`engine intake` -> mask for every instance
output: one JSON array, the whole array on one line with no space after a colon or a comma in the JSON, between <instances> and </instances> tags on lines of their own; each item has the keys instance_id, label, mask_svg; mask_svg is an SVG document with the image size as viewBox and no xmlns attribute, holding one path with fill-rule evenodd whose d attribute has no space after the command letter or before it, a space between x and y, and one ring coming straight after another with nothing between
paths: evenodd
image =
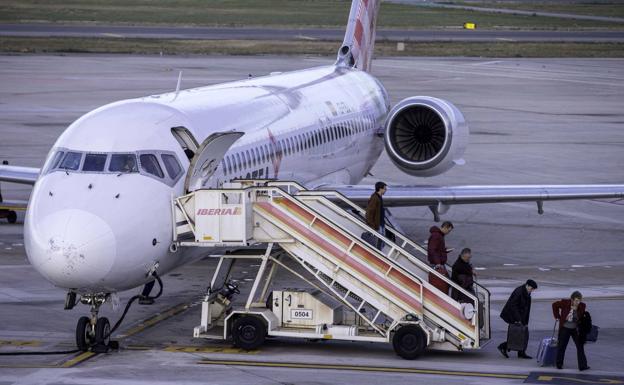
<instances>
[{"instance_id":1,"label":"engine intake","mask_svg":"<svg viewBox=\"0 0 624 385\"><path fill-rule=\"evenodd\" d=\"M464 163L462 158L468 139L469 129L461 112L451 102L431 97L418 96L404 99L391 110L386 121L385 130L385 147L393 163L403 171L413 176L433 176L443 173L455 165Z\"/></svg>"}]
</instances>

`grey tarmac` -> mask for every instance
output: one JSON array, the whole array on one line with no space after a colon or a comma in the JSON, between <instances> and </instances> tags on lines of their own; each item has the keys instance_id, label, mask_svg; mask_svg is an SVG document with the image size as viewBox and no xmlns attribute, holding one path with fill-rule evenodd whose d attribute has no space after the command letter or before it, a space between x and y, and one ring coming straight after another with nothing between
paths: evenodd
<instances>
[{"instance_id":1,"label":"grey tarmac","mask_svg":"<svg viewBox=\"0 0 624 385\"><path fill-rule=\"evenodd\" d=\"M527 278L534 278L541 287L535 292L528 353L534 356L539 340L552 332L551 302L577 289L584 293L595 323L601 326L599 343L586 345L591 370L576 383L618 383L624 374L622 355L624 287L623 280L624 210L622 201L547 202L544 215L539 215L534 204L496 204L453 207L442 219L454 221L455 229L446 240L450 248L472 247L479 280L493 292L493 341L481 350L454 353L430 352L417 361L403 361L386 345L328 341L270 340L255 353L233 349L229 343L192 339L192 328L199 323L199 302L216 262L210 258L183 267L164 278L165 294L154 306L133 306L117 336L123 349L109 354L12 357L0 356L0 384L200 383L207 384L325 384L348 383L371 384L517 384L542 378L538 383L557 383L543 378L576 376L574 346L569 346L564 370L555 372L550 368L539 368L534 360L503 359L495 347L505 336L505 326L497 315L510 291ZM364 182L369 185L380 179L392 184L513 184L622 183L624 176L624 112L624 59L552 59L380 58L374 62L373 72L384 83L394 103L409 95L430 95L451 100L464 112L473 132L465 155L466 165L426 180L410 177L398 171L384 154ZM332 58L310 57L181 57L98 55L38 56L0 56L0 157L13 164L38 167L56 138L70 122L92 109L111 101L174 90L180 69L183 89L254 76L332 63ZM73 349L75 322L88 311L85 306L63 311L64 291L51 286L30 267L24 253L21 214L15 226L0 219L0 352ZM409 208L393 211L405 231L415 240L423 242L433 221L427 208ZM28 199L29 187L2 183L2 192L6 199ZM254 266L240 265L235 277L248 288ZM102 313L115 322L122 310L105 306ZM298 282L287 273L279 275L281 285L294 287ZM122 304L139 289L120 294Z\"/></svg>"}]
</instances>

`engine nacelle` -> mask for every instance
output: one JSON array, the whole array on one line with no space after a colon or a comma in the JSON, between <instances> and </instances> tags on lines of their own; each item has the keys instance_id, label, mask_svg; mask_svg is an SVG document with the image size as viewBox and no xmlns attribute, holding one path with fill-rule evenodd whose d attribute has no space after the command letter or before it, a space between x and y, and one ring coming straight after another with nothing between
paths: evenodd
<instances>
[{"instance_id":1,"label":"engine nacelle","mask_svg":"<svg viewBox=\"0 0 624 385\"><path fill-rule=\"evenodd\" d=\"M461 112L450 102L433 97L421 96L415 96L403 100L394 107L388 115L385 126L385 148L393 163L403 171L411 175L424 177L437 175L445 172L456 164L461 165L465 163L462 157L468 141L469 129Z\"/></svg>"}]
</instances>

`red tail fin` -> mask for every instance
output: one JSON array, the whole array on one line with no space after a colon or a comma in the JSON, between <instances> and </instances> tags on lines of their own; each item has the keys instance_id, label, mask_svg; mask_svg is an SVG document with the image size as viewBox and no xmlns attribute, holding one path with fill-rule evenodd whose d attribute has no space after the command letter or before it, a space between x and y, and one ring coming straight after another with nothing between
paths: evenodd
<instances>
[{"instance_id":1,"label":"red tail fin","mask_svg":"<svg viewBox=\"0 0 624 385\"><path fill-rule=\"evenodd\" d=\"M339 52L338 61L346 63L347 65L354 66L364 71L370 71L374 47L376 27L376 21L379 9L380 0L353 0L343 44Z\"/></svg>"}]
</instances>

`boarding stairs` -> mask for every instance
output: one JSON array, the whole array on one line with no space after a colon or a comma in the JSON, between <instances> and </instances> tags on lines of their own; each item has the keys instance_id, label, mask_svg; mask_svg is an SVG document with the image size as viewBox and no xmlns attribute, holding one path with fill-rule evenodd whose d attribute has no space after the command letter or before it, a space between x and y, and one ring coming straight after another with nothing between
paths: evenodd
<instances>
[{"instance_id":1,"label":"boarding stairs","mask_svg":"<svg viewBox=\"0 0 624 385\"><path fill-rule=\"evenodd\" d=\"M434 270L425 262L426 250L389 225L386 233L395 235L393 240L378 234L363 221L364 211L341 194L334 191L308 190L294 182L255 180L242 180L220 189L197 190L187 195L174 199L172 207L176 223L173 236L175 243L181 247L209 247L232 248L262 244L277 245L312 277L311 284L329 293L361 318L363 324L361 336L368 335L367 340L390 341L392 333L402 324L417 322L427 335L427 347L436 349L457 350L480 348L490 338L489 291L475 282L475 294L468 292ZM428 282L429 274L436 275L470 299L467 303L459 303ZM255 292L262 279L268 258L282 266L286 266L267 252L246 306L248 310L254 303ZM363 232L373 233L386 244L380 251L362 239ZM267 278L261 296L266 295L269 278Z\"/></svg>"}]
</instances>

